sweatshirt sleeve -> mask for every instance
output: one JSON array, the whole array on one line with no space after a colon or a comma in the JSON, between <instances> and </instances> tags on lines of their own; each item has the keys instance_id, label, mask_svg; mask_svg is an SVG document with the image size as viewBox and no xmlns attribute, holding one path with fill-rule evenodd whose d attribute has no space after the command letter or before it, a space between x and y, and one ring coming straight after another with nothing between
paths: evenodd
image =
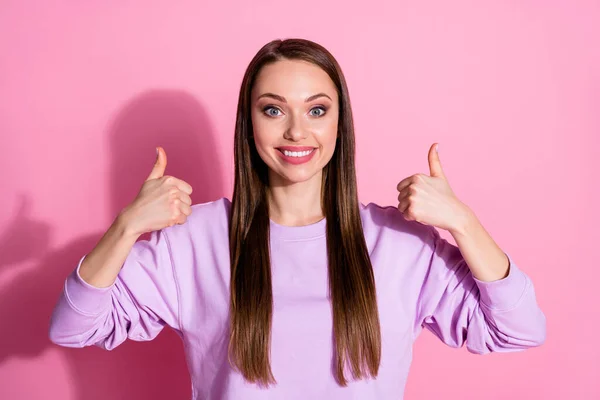
<instances>
[{"instance_id":1,"label":"sweatshirt sleeve","mask_svg":"<svg viewBox=\"0 0 600 400\"><path fill-rule=\"evenodd\" d=\"M417 322L429 330L450 347L461 347L464 343L470 352L478 354L517 351L541 345L545 341L546 331L546 318L537 304L532 280L517 266L511 256L505 252L509 262L509 273L505 278L491 282L480 281L473 276L458 247L450 243L439 235L436 229L432 227L429 244L433 250L418 301Z\"/></svg>"},{"instance_id":2,"label":"sweatshirt sleeve","mask_svg":"<svg viewBox=\"0 0 600 400\"><path fill-rule=\"evenodd\" d=\"M49 338L53 343L67 347L82 347L94 345L110 351L128 338L137 341L146 341L154 339L167 324L180 334L178 288L171 256L169 241L165 230L151 232L150 239L137 241L127 257L115 281L110 287L100 288L90 285L81 278L79 270L87 254L82 257L77 266L66 278L62 292L53 311L50 321Z\"/></svg>"}]
</instances>

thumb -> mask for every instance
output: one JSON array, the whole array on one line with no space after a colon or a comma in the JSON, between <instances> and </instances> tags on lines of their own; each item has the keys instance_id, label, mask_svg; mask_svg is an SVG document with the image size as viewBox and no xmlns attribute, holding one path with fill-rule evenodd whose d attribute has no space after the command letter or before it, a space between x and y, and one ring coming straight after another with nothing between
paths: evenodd
<instances>
[{"instance_id":1,"label":"thumb","mask_svg":"<svg viewBox=\"0 0 600 400\"><path fill-rule=\"evenodd\" d=\"M153 179L157 179L163 176L166 168L167 163L167 159L165 151L162 147L157 147L157 158L155 163L151 172L147 178L146 181Z\"/></svg>"},{"instance_id":2,"label":"thumb","mask_svg":"<svg viewBox=\"0 0 600 400\"><path fill-rule=\"evenodd\" d=\"M434 143L430 148L428 157L430 172L430 176L435 177L441 177L445 178L444 174L437 149L438 143Z\"/></svg>"}]
</instances>

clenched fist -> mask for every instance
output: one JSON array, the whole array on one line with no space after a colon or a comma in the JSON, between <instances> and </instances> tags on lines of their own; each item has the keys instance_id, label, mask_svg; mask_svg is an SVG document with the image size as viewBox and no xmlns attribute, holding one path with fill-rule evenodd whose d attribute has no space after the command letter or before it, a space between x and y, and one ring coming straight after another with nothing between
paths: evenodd
<instances>
[{"instance_id":1,"label":"clenched fist","mask_svg":"<svg viewBox=\"0 0 600 400\"><path fill-rule=\"evenodd\" d=\"M470 208L455 195L442 168L437 148L437 142L429 150L428 157L430 174L417 173L402 180L397 184L398 196L398 210L404 215L407 220L413 220L422 224L434 226L452 232L458 230L470 216Z\"/></svg>"},{"instance_id":2,"label":"clenched fist","mask_svg":"<svg viewBox=\"0 0 600 400\"><path fill-rule=\"evenodd\" d=\"M191 213L192 202L190 196L192 188L188 183L172 176L164 175L167 163L166 153L162 147L157 147L157 158L152 170L143 184L134 201L122 210L121 216L126 222L129 231L137 235L141 235L145 233L155 231L178 224L184 224Z\"/></svg>"}]
</instances>

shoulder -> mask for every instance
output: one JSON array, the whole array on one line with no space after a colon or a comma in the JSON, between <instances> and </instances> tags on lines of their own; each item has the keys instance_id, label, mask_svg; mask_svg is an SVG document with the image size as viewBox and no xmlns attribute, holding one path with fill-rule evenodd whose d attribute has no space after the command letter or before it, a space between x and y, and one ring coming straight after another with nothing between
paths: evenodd
<instances>
[{"instance_id":1,"label":"shoulder","mask_svg":"<svg viewBox=\"0 0 600 400\"><path fill-rule=\"evenodd\" d=\"M220 198L212 201L201 203L196 203L191 206L192 210L192 214L187 218L192 218L213 217L220 218L224 216L227 217L231 206L231 201L225 197Z\"/></svg>"},{"instance_id":2,"label":"shoulder","mask_svg":"<svg viewBox=\"0 0 600 400\"><path fill-rule=\"evenodd\" d=\"M212 201L201 203L192 204L191 208L192 212L187 218L186 222L181 225L177 224L164 229L168 235L174 239L181 239L182 237L207 236L213 235L219 232L227 236L229 220L229 214L231 203L228 198L224 197Z\"/></svg>"},{"instance_id":3,"label":"shoulder","mask_svg":"<svg viewBox=\"0 0 600 400\"><path fill-rule=\"evenodd\" d=\"M367 204L360 204L360 211L365 235L376 233L377 235L394 236L410 240L417 240L424 243L430 243L435 236L435 228L412 220L407 220L401 212L394 206L384 206L371 202Z\"/></svg>"},{"instance_id":4,"label":"shoulder","mask_svg":"<svg viewBox=\"0 0 600 400\"><path fill-rule=\"evenodd\" d=\"M164 234L174 267L180 277L188 277L197 269L199 264L206 266L214 262L215 253L219 256L228 256L229 240L229 213L230 203L227 198L220 198L209 202L192 204L192 211L184 224L177 224L163 229Z\"/></svg>"}]
</instances>

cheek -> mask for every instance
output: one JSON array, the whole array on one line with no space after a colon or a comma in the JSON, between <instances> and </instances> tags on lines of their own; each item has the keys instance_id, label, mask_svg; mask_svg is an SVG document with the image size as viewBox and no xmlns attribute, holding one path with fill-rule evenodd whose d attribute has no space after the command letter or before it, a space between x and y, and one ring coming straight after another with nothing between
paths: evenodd
<instances>
[{"instance_id":1,"label":"cheek","mask_svg":"<svg viewBox=\"0 0 600 400\"><path fill-rule=\"evenodd\" d=\"M253 133L255 147L259 157L269 168L276 168L276 161L274 160L275 154L273 154L273 146L277 144L281 134L275 125L269 121L259 117L257 118L252 118L253 123L252 124Z\"/></svg>"},{"instance_id":2,"label":"cheek","mask_svg":"<svg viewBox=\"0 0 600 400\"><path fill-rule=\"evenodd\" d=\"M319 142L324 148L327 153L333 153L335 147L337 136L337 132L338 128L337 119L328 122L319 127L319 128L315 133L318 137Z\"/></svg>"},{"instance_id":3,"label":"cheek","mask_svg":"<svg viewBox=\"0 0 600 400\"><path fill-rule=\"evenodd\" d=\"M256 147L259 154L264 154L264 148L269 145L270 137L272 136L270 133L269 124L265 124L261 118L256 118L255 119L253 115L252 122L253 136Z\"/></svg>"},{"instance_id":4,"label":"cheek","mask_svg":"<svg viewBox=\"0 0 600 400\"><path fill-rule=\"evenodd\" d=\"M261 135L256 135L256 132L254 135L254 140L255 146L259 156L264 162L268 164L269 162L269 158L267 153L265 149L268 147L268 144L263 141Z\"/></svg>"}]
</instances>

